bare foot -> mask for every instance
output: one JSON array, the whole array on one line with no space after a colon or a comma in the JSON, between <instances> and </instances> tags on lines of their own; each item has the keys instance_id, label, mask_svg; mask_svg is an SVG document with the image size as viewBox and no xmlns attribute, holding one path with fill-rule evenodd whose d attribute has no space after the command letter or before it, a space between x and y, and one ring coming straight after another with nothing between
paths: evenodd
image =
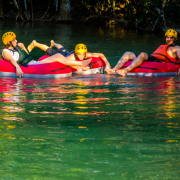
<instances>
[{"instance_id":1,"label":"bare foot","mask_svg":"<svg viewBox=\"0 0 180 180\"><path fill-rule=\"evenodd\" d=\"M83 68L81 67L79 67L75 70L77 70L78 74L82 72L83 70Z\"/></svg>"},{"instance_id":2,"label":"bare foot","mask_svg":"<svg viewBox=\"0 0 180 180\"><path fill-rule=\"evenodd\" d=\"M128 71L125 69L119 69L121 70L116 70L116 74L117 73L125 77Z\"/></svg>"},{"instance_id":3,"label":"bare foot","mask_svg":"<svg viewBox=\"0 0 180 180\"><path fill-rule=\"evenodd\" d=\"M72 68L75 68L77 71L79 75L82 71L86 71L90 69L90 67L88 66L84 67L79 66L75 67Z\"/></svg>"},{"instance_id":4,"label":"bare foot","mask_svg":"<svg viewBox=\"0 0 180 180\"><path fill-rule=\"evenodd\" d=\"M106 70L107 74L117 74L116 71L116 69L112 68L114 69L108 69Z\"/></svg>"},{"instance_id":5,"label":"bare foot","mask_svg":"<svg viewBox=\"0 0 180 180\"><path fill-rule=\"evenodd\" d=\"M53 48L55 45L54 40L51 40L50 43L51 43L50 48Z\"/></svg>"},{"instance_id":6,"label":"bare foot","mask_svg":"<svg viewBox=\"0 0 180 180\"><path fill-rule=\"evenodd\" d=\"M35 46L36 41L34 39L29 46L27 48L30 53Z\"/></svg>"},{"instance_id":7,"label":"bare foot","mask_svg":"<svg viewBox=\"0 0 180 180\"><path fill-rule=\"evenodd\" d=\"M85 71L89 70L91 68L88 66L84 67L83 66L82 70Z\"/></svg>"},{"instance_id":8,"label":"bare foot","mask_svg":"<svg viewBox=\"0 0 180 180\"><path fill-rule=\"evenodd\" d=\"M89 58L91 59L81 61L82 65L82 67L86 67L91 61L93 59Z\"/></svg>"}]
</instances>

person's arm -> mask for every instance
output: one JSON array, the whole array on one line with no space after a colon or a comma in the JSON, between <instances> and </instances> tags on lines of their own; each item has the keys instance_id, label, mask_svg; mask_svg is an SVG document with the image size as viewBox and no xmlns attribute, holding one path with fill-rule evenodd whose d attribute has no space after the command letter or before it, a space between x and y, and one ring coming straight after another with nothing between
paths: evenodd
<instances>
[{"instance_id":1,"label":"person's arm","mask_svg":"<svg viewBox=\"0 0 180 180\"><path fill-rule=\"evenodd\" d=\"M180 59L180 47L179 46L175 46L178 59Z\"/></svg>"},{"instance_id":2,"label":"person's arm","mask_svg":"<svg viewBox=\"0 0 180 180\"><path fill-rule=\"evenodd\" d=\"M176 51L178 59L180 59L180 47L179 46L175 46ZM180 69L179 67L178 76L180 75Z\"/></svg>"},{"instance_id":3,"label":"person's arm","mask_svg":"<svg viewBox=\"0 0 180 180\"><path fill-rule=\"evenodd\" d=\"M100 58L105 62L106 66L105 71L111 68L110 65L109 61L107 59L104 54L100 53L89 53L88 51L87 56L88 57L99 57Z\"/></svg>"},{"instance_id":4,"label":"person's arm","mask_svg":"<svg viewBox=\"0 0 180 180\"><path fill-rule=\"evenodd\" d=\"M9 60L7 61L11 62L11 63L14 67L15 65L16 71L17 76L22 77L23 75L23 73L20 67L17 62L13 59L10 53L6 51L4 51L3 54L6 60Z\"/></svg>"},{"instance_id":5,"label":"person's arm","mask_svg":"<svg viewBox=\"0 0 180 180\"><path fill-rule=\"evenodd\" d=\"M28 55L29 53L23 43L18 43L17 45L22 49L23 49Z\"/></svg>"}]
</instances>

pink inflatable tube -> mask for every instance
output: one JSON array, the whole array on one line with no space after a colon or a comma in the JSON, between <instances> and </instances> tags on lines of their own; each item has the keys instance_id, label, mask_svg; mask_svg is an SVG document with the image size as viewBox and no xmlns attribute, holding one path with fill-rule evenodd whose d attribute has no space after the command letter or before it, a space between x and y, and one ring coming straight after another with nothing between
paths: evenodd
<instances>
[{"instance_id":1,"label":"pink inflatable tube","mask_svg":"<svg viewBox=\"0 0 180 180\"><path fill-rule=\"evenodd\" d=\"M180 65L175 65L171 63L152 62L148 61L149 62L144 62L138 67L131 71L127 73L127 76L173 76L177 75L177 73L180 67ZM122 68L122 69L130 65L132 61L128 61Z\"/></svg>"},{"instance_id":2,"label":"pink inflatable tube","mask_svg":"<svg viewBox=\"0 0 180 180\"><path fill-rule=\"evenodd\" d=\"M98 57L91 57L92 60L91 61L89 65L90 69L86 71L84 71L80 74L104 74L105 70L104 72L105 68L105 64L103 60ZM76 69L72 68L72 72L73 74L77 74L77 73Z\"/></svg>"},{"instance_id":3,"label":"pink inflatable tube","mask_svg":"<svg viewBox=\"0 0 180 180\"><path fill-rule=\"evenodd\" d=\"M65 65L58 62L55 62L51 63L44 64L30 65L26 66L28 67L22 66L21 67L21 68L23 72L23 77L28 78L57 78L68 77L72 75L72 69L68 66ZM1 59L0 62L0 76L13 77L17 77L15 67L9 62ZM41 60L46 58L49 56L43 56L43 57L38 60Z\"/></svg>"},{"instance_id":4,"label":"pink inflatable tube","mask_svg":"<svg viewBox=\"0 0 180 180\"><path fill-rule=\"evenodd\" d=\"M23 77L26 78L57 78L68 77L72 76L72 73L76 73L77 71L74 69L68 66L58 62L55 62L51 63L42 64L32 65L28 65L27 67L23 66L21 66L21 68L23 72ZM103 74L104 72L105 63L99 58L97 58L93 57L91 62L90 65L90 69L87 71L83 71L82 74ZM0 62L0 77L4 77L2 76L9 77L17 77L15 67L9 62L1 59ZM42 56L38 61L40 61L50 56L44 55L46 56Z\"/></svg>"}]
</instances>

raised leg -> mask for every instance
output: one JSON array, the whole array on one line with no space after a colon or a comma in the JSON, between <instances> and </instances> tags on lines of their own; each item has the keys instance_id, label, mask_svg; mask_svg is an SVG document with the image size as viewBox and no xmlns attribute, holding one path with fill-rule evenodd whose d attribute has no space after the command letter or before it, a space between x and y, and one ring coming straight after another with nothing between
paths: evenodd
<instances>
[{"instance_id":1,"label":"raised leg","mask_svg":"<svg viewBox=\"0 0 180 180\"><path fill-rule=\"evenodd\" d=\"M47 45L38 43L38 42L35 41L37 40L33 40L29 46L27 48L30 53L32 51L34 47L37 47L44 51L46 51L49 47Z\"/></svg>"},{"instance_id":2,"label":"raised leg","mask_svg":"<svg viewBox=\"0 0 180 180\"><path fill-rule=\"evenodd\" d=\"M51 44L50 48L53 48L54 47L58 49L63 48L64 48L62 45L55 42L53 41L55 40L51 40L50 42Z\"/></svg>"},{"instance_id":3,"label":"raised leg","mask_svg":"<svg viewBox=\"0 0 180 180\"><path fill-rule=\"evenodd\" d=\"M139 66L141 63L142 65L142 62L148 59L148 54L143 52L135 59L134 59L130 66L128 66L128 67L124 69L116 70L117 73L123 76L126 76L127 73L132 70Z\"/></svg>"}]
</instances>

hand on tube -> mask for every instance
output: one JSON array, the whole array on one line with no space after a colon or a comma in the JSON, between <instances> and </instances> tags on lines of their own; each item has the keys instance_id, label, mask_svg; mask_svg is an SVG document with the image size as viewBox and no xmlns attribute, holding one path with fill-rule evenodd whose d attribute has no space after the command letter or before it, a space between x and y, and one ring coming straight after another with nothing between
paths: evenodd
<instances>
[{"instance_id":1,"label":"hand on tube","mask_svg":"<svg viewBox=\"0 0 180 180\"><path fill-rule=\"evenodd\" d=\"M16 72L17 76L21 78L23 76L23 72L19 66L17 67L16 68Z\"/></svg>"}]
</instances>

